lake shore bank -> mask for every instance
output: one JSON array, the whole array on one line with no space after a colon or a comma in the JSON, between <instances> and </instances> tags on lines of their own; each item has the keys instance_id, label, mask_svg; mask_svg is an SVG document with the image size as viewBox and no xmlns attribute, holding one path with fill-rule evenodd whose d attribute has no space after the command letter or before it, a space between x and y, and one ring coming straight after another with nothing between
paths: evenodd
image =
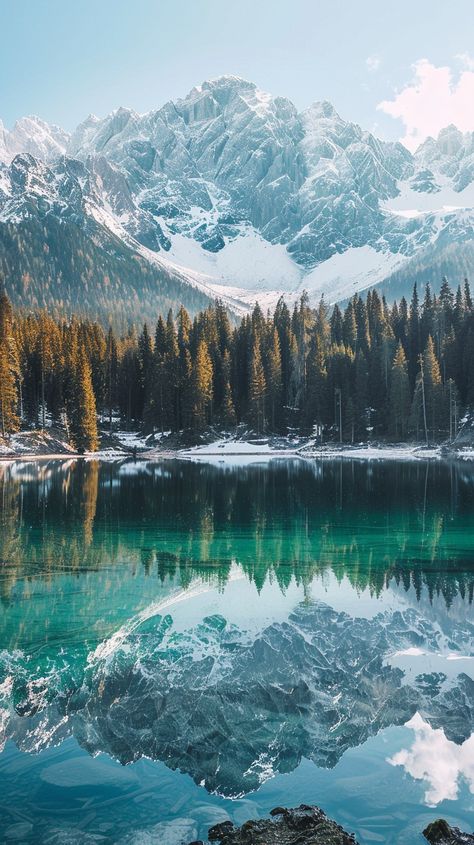
<instances>
[{"instance_id":1,"label":"lake shore bank","mask_svg":"<svg viewBox=\"0 0 474 845\"><path fill-rule=\"evenodd\" d=\"M320 460L335 459L371 461L378 460L416 461L423 460L459 460L467 462L474 460L474 446L463 446L456 448L451 444L427 446L419 443L406 444L362 443L352 445L331 443L317 445L307 438L295 437L241 438L231 435L217 436L207 442L190 445L180 442L178 437L146 438L138 432L116 432L113 437L105 434L103 445L97 452L83 454L76 451L56 432L26 431L0 441L0 462L27 461L93 459L105 461L125 461L131 459L143 461L156 461L175 459L210 462L248 463L288 458L306 460Z\"/></svg>"}]
</instances>

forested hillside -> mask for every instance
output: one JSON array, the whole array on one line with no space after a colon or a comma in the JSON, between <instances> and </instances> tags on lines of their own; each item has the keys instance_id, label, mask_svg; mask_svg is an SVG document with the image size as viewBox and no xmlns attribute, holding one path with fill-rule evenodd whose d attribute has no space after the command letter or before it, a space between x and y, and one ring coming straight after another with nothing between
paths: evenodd
<instances>
[{"instance_id":1,"label":"forested hillside","mask_svg":"<svg viewBox=\"0 0 474 845\"><path fill-rule=\"evenodd\" d=\"M224 305L218 301L191 319L185 308L120 335L87 319L57 320L42 310L29 315L13 311L5 292L0 301L0 431L6 435L23 426L44 426L46 417L63 426L71 442L80 450L94 450L98 444L97 413L109 428L118 414L124 426L148 432L189 429L199 432L211 424L228 430L243 421L256 433L321 430L323 437L348 442L379 438L438 442L455 436L463 411L474 403L474 310L468 280L454 293L445 278L439 296L433 296L428 285L420 304L416 286L409 304L403 299L389 307L374 289L364 299L355 294L343 311L336 305L330 313L323 300L312 310L304 293L291 312L281 299L273 314L264 314L259 305L233 329Z\"/></svg>"},{"instance_id":2,"label":"forested hillside","mask_svg":"<svg viewBox=\"0 0 474 845\"><path fill-rule=\"evenodd\" d=\"M77 314L112 320L116 327L128 327L131 321L142 319L143 315L161 310L165 313L177 301L184 301L193 313L207 305L210 298L198 289L180 280L178 276L152 264L110 233L106 242L85 232L82 226L70 220L66 224L52 215L48 215L41 219L34 214L17 223L0 223L0 271L8 282L8 291L15 305L20 306L27 303L30 308L46 308L55 316Z\"/></svg>"}]
</instances>

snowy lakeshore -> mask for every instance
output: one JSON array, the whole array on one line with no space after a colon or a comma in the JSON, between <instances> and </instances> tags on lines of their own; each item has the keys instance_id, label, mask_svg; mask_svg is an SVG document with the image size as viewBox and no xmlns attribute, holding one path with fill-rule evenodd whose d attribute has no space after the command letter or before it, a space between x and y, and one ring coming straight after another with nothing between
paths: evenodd
<instances>
[{"instance_id":1,"label":"snowy lakeshore","mask_svg":"<svg viewBox=\"0 0 474 845\"><path fill-rule=\"evenodd\" d=\"M98 452L78 454L59 433L48 431L25 431L0 441L0 461L83 458L90 460L112 461L137 460L155 461L167 459L179 459L209 463L223 463L235 465L281 459L318 460L337 459L369 461L380 460L412 461L427 460L474 460L474 447L468 446L456 448L452 445L427 446L418 444L403 444L363 443L352 445L327 443L320 446L310 439L297 436L283 437L250 437L243 438L227 435L195 445L182 445L176 439L170 440L168 431L163 435L145 436L139 432L115 431L113 438L106 434Z\"/></svg>"}]
</instances>

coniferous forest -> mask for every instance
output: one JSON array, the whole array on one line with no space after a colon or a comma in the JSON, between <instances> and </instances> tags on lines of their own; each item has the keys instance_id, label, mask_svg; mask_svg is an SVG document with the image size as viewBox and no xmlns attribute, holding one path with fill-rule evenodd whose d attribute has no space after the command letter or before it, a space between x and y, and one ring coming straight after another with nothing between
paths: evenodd
<instances>
[{"instance_id":1,"label":"coniferous forest","mask_svg":"<svg viewBox=\"0 0 474 845\"><path fill-rule=\"evenodd\" d=\"M192 319L184 308L142 326L133 326L121 337L111 327L86 319L57 320L42 311L33 314L13 310L5 291L0 299L0 433L5 436L24 427L44 428L47 420L62 427L69 441L80 451L98 449L99 427L112 429L119 416L121 427L152 432L191 430L201 432L211 425L228 431L243 422L256 434L299 432L304 435L317 431L324 439L348 443L379 439L434 443L455 438L463 412L474 403L474 309L468 280L453 291L445 278L436 297L427 285L421 302L415 285L410 303L403 298L389 306L375 289L363 297L357 294L343 307L330 308L322 301L312 309L305 293L291 310L281 298L273 314L264 314L258 305L235 326L219 300Z\"/></svg>"}]
</instances>

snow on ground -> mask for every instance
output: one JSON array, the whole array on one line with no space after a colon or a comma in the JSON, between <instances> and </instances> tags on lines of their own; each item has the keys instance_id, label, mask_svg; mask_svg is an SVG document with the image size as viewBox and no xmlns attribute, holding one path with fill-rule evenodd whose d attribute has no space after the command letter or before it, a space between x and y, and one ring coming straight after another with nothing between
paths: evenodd
<instances>
[{"instance_id":1,"label":"snow on ground","mask_svg":"<svg viewBox=\"0 0 474 845\"><path fill-rule=\"evenodd\" d=\"M456 452L456 457L463 460L474 460L474 449L470 448L461 448L463 449L458 449Z\"/></svg>"},{"instance_id":2,"label":"snow on ground","mask_svg":"<svg viewBox=\"0 0 474 845\"><path fill-rule=\"evenodd\" d=\"M283 296L288 306L292 306L294 302L300 297L300 291L274 290L267 290L263 291L249 290L230 286L213 284L212 289L219 298L225 299L231 297L233 300L246 306L251 310L257 301L264 312L268 310L274 311L279 299Z\"/></svg>"},{"instance_id":3,"label":"snow on ground","mask_svg":"<svg viewBox=\"0 0 474 845\"><path fill-rule=\"evenodd\" d=\"M150 443L147 442L148 438L139 432L133 431L118 430L112 432L113 445L103 447L96 452L87 454L87 459L112 460L123 460L126 453L131 453L136 450L139 453L147 452L150 448ZM161 439L162 435L155 435L155 441ZM166 431L163 436L172 433Z\"/></svg>"},{"instance_id":4,"label":"snow on ground","mask_svg":"<svg viewBox=\"0 0 474 845\"><path fill-rule=\"evenodd\" d=\"M224 464L228 466L246 465L256 462L264 462L274 458L291 457L297 456L296 450L291 448L287 449L278 449L271 446L268 440L249 441L243 440L233 440L225 438L212 443L179 451L178 457L213 464Z\"/></svg>"},{"instance_id":5,"label":"snow on ground","mask_svg":"<svg viewBox=\"0 0 474 845\"><path fill-rule=\"evenodd\" d=\"M360 460L390 460L439 459L441 455L440 449L436 447L430 448L415 446L407 446L403 445L397 446L366 446L363 445L354 447L330 448L324 447L320 449L317 447L305 449L301 454L306 457L323 458L329 458L333 459L339 457Z\"/></svg>"},{"instance_id":6,"label":"snow on ground","mask_svg":"<svg viewBox=\"0 0 474 845\"><path fill-rule=\"evenodd\" d=\"M337 253L304 276L300 285L300 291L306 290L313 302L318 300L323 294L328 304L333 304L379 283L398 268L406 261L406 257L399 254L377 251L373 247L367 246L350 248L343 253Z\"/></svg>"},{"instance_id":7,"label":"snow on ground","mask_svg":"<svg viewBox=\"0 0 474 845\"><path fill-rule=\"evenodd\" d=\"M60 454L65 454L73 452L69 444L56 433L52 434L50 430L37 430L20 432L5 438L0 438L0 457L4 457L21 455Z\"/></svg>"},{"instance_id":8,"label":"snow on ground","mask_svg":"<svg viewBox=\"0 0 474 845\"><path fill-rule=\"evenodd\" d=\"M260 438L236 439L235 435L222 437L211 443L180 449L166 444L166 439L172 432L156 433L153 438L143 436L140 432L119 431L113 432L113 439L97 452L87 453L83 456L86 460L127 461L136 449L138 463L149 462L153 463L169 458L175 458L229 466L243 466L253 463L260 463L275 459L325 460L344 459L369 461L378 460L393 460L402 461L447 459L474 461L474 447L452 449L445 453L441 447L428 447L413 445L370 445L342 446L326 444L321 448L301 437ZM60 437L60 432L43 431L25 431L4 439L0 438L0 460L32 459L43 457L76 457L73 449ZM164 437L164 446L159 444Z\"/></svg>"},{"instance_id":9,"label":"snow on ground","mask_svg":"<svg viewBox=\"0 0 474 845\"><path fill-rule=\"evenodd\" d=\"M213 443L181 450L177 453L178 457L209 463L224 463L228 465L245 465L250 463L266 461L276 458L323 459L335 459L340 458L358 460L414 460L438 459L442 456L439 448L428 448L416 446L374 446L344 447L340 449L334 446L330 447L305 446L301 448L288 442L288 447L271 445L268 440L254 441L223 439Z\"/></svg>"},{"instance_id":10,"label":"snow on ground","mask_svg":"<svg viewBox=\"0 0 474 845\"><path fill-rule=\"evenodd\" d=\"M31 448L15 435L12 435L10 438L6 439L2 442L0 442L0 455L10 455L23 452L28 452Z\"/></svg>"},{"instance_id":11,"label":"snow on ground","mask_svg":"<svg viewBox=\"0 0 474 845\"><path fill-rule=\"evenodd\" d=\"M408 183L399 183L400 191L399 195L386 201L381 208L385 210L407 218L411 218L430 213L443 213L451 211L474 207L474 180L462 192L456 192L453 188L448 179L437 176L437 181L442 182L440 191L431 193L414 191Z\"/></svg>"},{"instance_id":12,"label":"snow on ground","mask_svg":"<svg viewBox=\"0 0 474 845\"><path fill-rule=\"evenodd\" d=\"M241 235L227 242L225 247L217 253L206 252L194 239L181 235L173 235L171 249L162 260L175 270L180 271L189 279L194 276L195 283L208 293L212 292L237 304L252 307L257 300L263 308L273 308L282 294L291 304L303 290L307 290L313 303L324 294L329 305L382 282L407 259L403 255L378 251L370 246L351 248L342 253L337 253L306 274L290 257L284 244L270 244L248 226Z\"/></svg>"},{"instance_id":13,"label":"snow on ground","mask_svg":"<svg viewBox=\"0 0 474 845\"><path fill-rule=\"evenodd\" d=\"M147 439L140 432L132 431L118 431L113 433L120 445L129 450L138 449L144 449L148 448Z\"/></svg>"},{"instance_id":14,"label":"snow on ground","mask_svg":"<svg viewBox=\"0 0 474 845\"><path fill-rule=\"evenodd\" d=\"M290 257L284 244L272 244L264 240L252 227L242 227L242 234L227 242L225 247L216 254L203 249L199 243L192 238L178 234L172 235L172 245L167 257L176 264L184 268L193 268L189 272L198 272L212 279L213 283L253 292L258 291L293 290L298 287L303 274L301 269Z\"/></svg>"}]
</instances>

